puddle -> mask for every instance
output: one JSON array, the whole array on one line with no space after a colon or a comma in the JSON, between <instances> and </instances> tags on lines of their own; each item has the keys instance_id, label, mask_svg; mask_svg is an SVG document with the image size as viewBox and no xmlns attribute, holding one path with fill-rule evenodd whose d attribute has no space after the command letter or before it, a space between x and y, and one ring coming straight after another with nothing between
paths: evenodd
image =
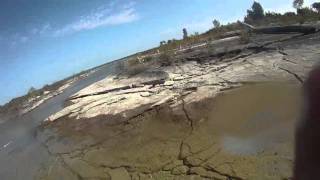
<instances>
[{"instance_id":1,"label":"puddle","mask_svg":"<svg viewBox=\"0 0 320 180\"><path fill-rule=\"evenodd\" d=\"M213 107L209 115L209 127L213 127L212 131L220 137L220 143L227 152L234 154L255 154L270 150L278 144L285 143L293 144L294 125L299 116L301 100L301 90L299 85L275 83L265 83L267 84L247 85L241 88L225 92L217 97L214 102L209 104Z\"/></svg>"}]
</instances>

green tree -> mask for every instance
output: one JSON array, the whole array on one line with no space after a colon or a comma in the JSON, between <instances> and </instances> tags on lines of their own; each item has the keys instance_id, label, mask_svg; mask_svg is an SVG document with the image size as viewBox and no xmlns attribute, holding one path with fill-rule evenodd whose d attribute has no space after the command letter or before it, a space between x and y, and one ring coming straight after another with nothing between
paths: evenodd
<instances>
[{"instance_id":1,"label":"green tree","mask_svg":"<svg viewBox=\"0 0 320 180\"><path fill-rule=\"evenodd\" d=\"M32 95L31 96L35 95L36 89L37 88L31 87L30 87L28 91L28 95Z\"/></svg>"},{"instance_id":2,"label":"green tree","mask_svg":"<svg viewBox=\"0 0 320 180\"><path fill-rule=\"evenodd\" d=\"M312 8L314 8L319 14L320 12L320 2L316 2L312 4Z\"/></svg>"},{"instance_id":3,"label":"green tree","mask_svg":"<svg viewBox=\"0 0 320 180\"><path fill-rule=\"evenodd\" d=\"M311 16L316 15L317 17L318 14L310 8L307 7L303 8L297 9L297 14L304 17L313 17Z\"/></svg>"},{"instance_id":4,"label":"green tree","mask_svg":"<svg viewBox=\"0 0 320 180\"><path fill-rule=\"evenodd\" d=\"M295 12L287 12L283 14L285 15L283 16L287 16L292 17L296 15Z\"/></svg>"},{"instance_id":5,"label":"green tree","mask_svg":"<svg viewBox=\"0 0 320 180\"><path fill-rule=\"evenodd\" d=\"M255 1L254 2L251 8L252 9L247 10L247 16L245 18L245 22L250 22L260 20L264 17L265 13L264 15L264 10L260 3L259 3Z\"/></svg>"},{"instance_id":6,"label":"green tree","mask_svg":"<svg viewBox=\"0 0 320 180\"><path fill-rule=\"evenodd\" d=\"M304 0L294 0L293 3L293 7L296 9L301 9L304 3Z\"/></svg>"},{"instance_id":7,"label":"green tree","mask_svg":"<svg viewBox=\"0 0 320 180\"><path fill-rule=\"evenodd\" d=\"M162 46L166 44L166 42L165 41L161 41L160 44L160 46Z\"/></svg>"},{"instance_id":8,"label":"green tree","mask_svg":"<svg viewBox=\"0 0 320 180\"><path fill-rule=\"evenodd\" d=\"M212 23L213 23L214 28L219 28L221 25L219 21L215 19L214 19Z\"/></svg>"},{"instance_id":9,"label":"green tree","mask_svg":"<svg viewBox=\"0 0 320 180\"><path fill-rule=\"evenodd\" d=\"M188 33L186 28L183 28L183 39L187 39L188 37Z\"/></svg>"}]
</instances>

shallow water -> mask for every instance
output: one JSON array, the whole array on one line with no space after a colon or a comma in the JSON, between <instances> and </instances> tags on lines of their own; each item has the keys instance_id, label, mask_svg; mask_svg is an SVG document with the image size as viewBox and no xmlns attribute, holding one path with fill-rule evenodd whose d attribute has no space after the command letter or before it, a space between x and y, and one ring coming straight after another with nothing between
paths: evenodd
<instances>
[{"instance_id":1,"label":"shallow water","mask_svg":"<svg viewBox=\"0 0 320 180\"><path fill-rule=\"evenodd\" d=\"M202 102L202 107L192 109L193 113L199 113L199 120L205 116L207 118L206 125L200 126L206 130L203 135L211 139L217 139L224 151L232 155L254 155L265 151L272 150L276 146L286 144L285 149L292 150L294 124L299 115L300 93L300 88L298 85L278 83L266 83L255 85L246 85L240 88L225 92L212 99ZM1 179L33 179L33 177L41 166L47 166L47 161L50 156L44 147L35 140L34 133L38 124L46 117L62 108L63 102L66 98L77 90L86 85L97 80L97 73L84 81L74 85L62 94L48 101L21 119L14 120L0 125L0 141L3 148L0 149L0 175ZM164 125L162 121L155 121L154 117L149 121L156 124L154 128L148 125L145 131L154 136L167 132L160 126L166 127L168 132L174 132L171 128L176 129L176 123L169 127ZM205 144L208 139L204 138L203 141L196 139L201 144ZM108 72L101 72L105 77ZM165 118L162 113L160 119ZM159 132L151 130L157 128ZM186 127L182 127L181 131ZM278 147L277 151L281 151Z\"/></svg>"},{"instance_id":2,"label":"shallow water","mask_svg":"<svg viewBox=\"0 0 320 180\"><path fill-rule=\"evenodd\" d=\"M276 144L280 144L284 142L292 144L294 139L294 129L296 120L299 119L301 99L301 88L299 85L278 83L265 83L267 84L247 85L241 88L223 93L216 98L209 116L211 127L215 127L214 130L217 135L219 135L221 143L225 150L234 154L256 154L273 148Z\"/></svg>"},{"instance_id":3,"label":"shallow water","mask_svg":"<svg viewBox=\"0 0 320 180\"><path fill-rule=\"evenodd\" d=\"M217 96L194 101L189 101L193 98L199 98L204 97L196 92L185 97L185 103L168 104L147 112L143 115L130 120L130 126L123 123L108 125L103 125L87 129L84 135L74 138L75 142L79 139L88 139L90 144L94 143L90 137L93 133L96 141L103 139L103 142L91 148L85 145L86 150L74 159L84 159L88 164L95 164L100 167L119 166L141 167L155 172L169 162L176 162L188 165L196 167L200 166L205 167L210 166L226 174L234 174L245 179L282 179L279 177L290 177L293 155L293 133L295 121L298 116L300 91L297 85L274 83L265 83L256 85L246 85L240 88L224 92ZM72 144L66 143L57 137L57 139L46 143L54 149L64 147ZM48 177L56 177L55 173L48 172ZM65 132L72 134L72 129ZM42 175L46 176L45 168ZM94 121L99 125L100 121ZM73 164L74 168L79 164ZM62 172L57 170L52 172Z\"/></svg>"}]
</instances>

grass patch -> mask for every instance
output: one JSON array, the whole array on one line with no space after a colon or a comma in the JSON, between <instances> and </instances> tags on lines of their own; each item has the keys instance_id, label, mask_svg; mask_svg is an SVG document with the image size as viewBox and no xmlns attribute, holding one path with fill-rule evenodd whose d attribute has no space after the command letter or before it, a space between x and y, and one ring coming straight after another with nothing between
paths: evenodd
<instances>
[{"instance_id":1,"label":"grass patch","mask_svg":"<svg viewBox=\"0 0 320 180\"><path fill-rule=\"evenodd\" d=\"M161 66L168 66L172 65L174 61L173 54L172 54L168 52L164 52L162 53L161 53L158 59L158 64Z\"/></svg>"},{"instance_id":2,"label":"grass patch","mask_svg":"<svg viewBox=\"0 0 320 180\"><path fill-rule=\"evenodd\" d=\"M132 57L134 58L131 58L126 61L125 66L126 74L129 76L133 76L145 71L149 68L148 67L147 63L144 63L143 60L137 57Z\"/></svg>"},{"instance_id":3,"label":"grass patch","mask_svg":"<svg viewBox=\"0 0 320 180\"><path fill-rule=\"evenodd\" d=\"M245 44L249 43L250 41L250 36L249 32L245 31L241 31L240 36L240 43Z\"/></svg>"}]
</instances>

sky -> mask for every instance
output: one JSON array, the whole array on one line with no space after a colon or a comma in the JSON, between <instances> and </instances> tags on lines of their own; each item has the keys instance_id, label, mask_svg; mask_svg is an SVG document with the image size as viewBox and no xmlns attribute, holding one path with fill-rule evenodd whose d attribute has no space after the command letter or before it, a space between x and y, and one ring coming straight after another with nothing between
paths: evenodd
<instances>
[{"instance_id":1,"label":"sky","mask_svg":"<svg viewBox=\"0 0 320 180\"><path fill-rule=\"evenodd\" d=\"M79 72L128 55L157 46L160 41L174 38L179 39L182 35L182 29L186 27L189 33L204 32L212 27L212 20L217 19L223 24L243 19L247 11L251 6L254 0L0 0L0 104L4 104L13 98L25 94L30 87L41 88L44 84L49 84ZM266 11L284 12L293 11L292 0L259 0ZM310 5L313 1L307 0L305 4Z\"/></svg>"}]
</instances>

